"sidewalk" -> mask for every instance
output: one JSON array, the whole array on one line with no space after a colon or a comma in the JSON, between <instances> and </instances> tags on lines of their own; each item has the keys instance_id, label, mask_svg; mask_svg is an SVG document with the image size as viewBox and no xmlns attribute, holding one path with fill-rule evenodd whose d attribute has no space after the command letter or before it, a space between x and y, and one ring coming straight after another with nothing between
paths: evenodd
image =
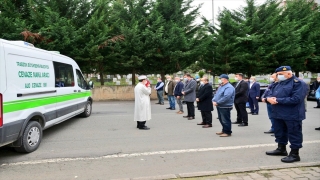
<instances>
[{"instance_id":1,"label":"sidewalk","mask_svg":"<svg viewBox=\"0 0 320 180\"><path fill-rule=\"evenodd\" d=\"M320 180L320 162L311 162L309 163L298 163L286 164L275 166L262 166L255 168L228 169L216 171L199 172L189 173L172 174L156 176L148 177L144 177L121 179L122 180L145 180L174 179L197 180Z\"/></svg>"}]
</instances>

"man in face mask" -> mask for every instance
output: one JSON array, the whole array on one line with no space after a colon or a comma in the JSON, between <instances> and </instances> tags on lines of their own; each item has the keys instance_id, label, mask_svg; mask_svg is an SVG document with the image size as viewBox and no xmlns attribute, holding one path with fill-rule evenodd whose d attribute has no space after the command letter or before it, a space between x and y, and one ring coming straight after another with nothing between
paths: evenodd
<instances>
[{"instance_id":1,"label":"man in face mask","mask_svg":"<svg viewBox=\"0 0 320 180\"><path fill-rule=\"evenodd\" d=\"M278 68L277 67L276 71L279 81L277 85L271 88L271 90L267 93L266 100L268 102L272 105L272 112L270 117L274 119L274 131L276 140L275 140L278 144L278 148L275 150L266 152L267 155L282 156L288 156L281 159L282 162L289 163L300 161L299 150L302 146L303 137L302 132L302 122L305 118L305 108L304 99L306 95L307 90L304 82L300 80L292 74L291 67L289 66L282 66ZM286 146L289 140L291 151L289 155L286 150Z\"/></svg>"},{"instance_id":2,"label":"man in face mask","mask_svg":"<svg viewBox=\"0 0 320 180\"><path fill-rule=\"evenodd\" d=\"M271 114L272 112L272 106L268 101L267 103L266 100L266 95L268 92L269 91L276 85L278 80L277 79L277 73L274 73L270 76L269 81L270 83L264 93L261 97L262 98L262 102L266 102L267 108L268 116L270 120L271 124L271 127L269 131L263 132L267 134L272 134L274 133L274 129L273 125L274 123L274 119L273 119Z\"/></svg>"},{"instance_id":3,"label":"man in face mask","mask_svg":"<svg viewBox=\"0 0 320 180\"><path fill-rule=\"evenodd\" d=\"M240 124L237 126L243 127L248 126L248 115L246 109L246 103L248 100L248 90L249 88L248 83L243 80L243 75L242 73L238 73L235 75L235 79L237 82L235 86L235 99L234 103L237 113L237 120L232 124Z\"/></svg>"},{"instance_id":4,"label":"man in face mask","mask_svg":"<svg viewBox=\"0 0 320 180\"><path fill-rule=\"evenodd\" d=\"M187 106L187 112L188 112L187 116L183 116L184 118L188 118L188 120L192 120L195 119L195 111L194 102L196 99L196 92L197 82L193 79L191 75L187 73L184 77L185 77L185 83L184 88L182 93L184 96L184 101L186 102Z\"/></svg>"},{"instance_id":5,"label":"man in face mask","mask_svg":"<svg viewBox=\"0 0 320 180\"><path fill-rule=\"evenodd\" d=\"M165 85L165 91L168 98L168 100L170 105L171 106L165 109L175 110L175 101L174 92L175 82L173 81L172 80L171 76L167 76L167 81Z\"/></svg>"},{"instance_id":6,"label":"man in face mask","mask_svg":"<svg viewBox=\"0 0 320 180\"><path fill-rule=\"evenodd\" d=\"M164 83L162 81L160 77L158 77L157 81L158 81L154 89L157 91L158 103L155 104L159 104L164 105L163 92Z\"/></svg>"}]
</instances>

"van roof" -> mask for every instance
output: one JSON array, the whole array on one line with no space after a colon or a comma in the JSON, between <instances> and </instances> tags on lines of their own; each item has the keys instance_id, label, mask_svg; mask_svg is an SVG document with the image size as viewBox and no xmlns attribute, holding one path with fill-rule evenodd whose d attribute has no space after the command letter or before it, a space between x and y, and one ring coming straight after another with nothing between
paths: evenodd
<instances>
[{"instance_id":1,"label":"van roof","mask_svg":"<svg viewBox=\"0 0 320 180\"><path fill-rule=\"evenodd\" d=\"M33 44L23 41L19 40L15 41L13 41L2 39L0 37L0 42L6 43L22 47L33 48L38 50L45 51L48 53L52 54L53 55L62 56L66 58L73 59L69 57L61 54L60 53L59 51L50 51L43 49L35 47L34 46Z\"/></svg>"}]
</instances>

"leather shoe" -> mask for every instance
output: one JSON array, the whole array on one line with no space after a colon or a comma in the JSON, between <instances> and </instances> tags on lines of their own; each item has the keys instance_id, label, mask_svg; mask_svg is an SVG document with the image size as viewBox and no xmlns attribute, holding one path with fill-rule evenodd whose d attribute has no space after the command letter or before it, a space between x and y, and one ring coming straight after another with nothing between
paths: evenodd
<instances>
[{"instance_id":1,"label":"leather shoe","mask_svg":"<svg viewBox=\"0 0 320 180\"><path fill-rule=\"evenodd\" d=\"M164 103L159 104L162 105L164 105Z\"/></svg>"},{"instance_id":2,"label":"leather shoe","mask_svg":"<svg viewBox=\"0 0 320 180\"><path fill-rule=\"evenodd\" d=\"M212 126L212 124L210 124L202 126L202 128L211 128Z\"/></svg>"},{"instance_id":3,"label":"leather shoe","mask_svg":"<svg viewBox=\"0 0 320 180\"><path fill-rule=\"evenodd\" d=\"M320 130L320 126L319 128L315 128L315 130Z\"/></svg>"},{"instance_id":4,"label":"leather shoe","mask_svg":"<svg viewBox=\"0 0 320 180\"><path fill-rule=\"evenodd\" d=\"M258 113L252 113L252 115L258 115Z\"/></svg>"},{"instance_id":5,"label":"leather shoe","mask_svg":"<svg viewBox=\"0 0 320 180\"><path fill-rule=\"evenodd\" d=\"M248 124L246 123L242 123L237 126L241 127L248 126Z\"/></svg>"},{"instance_id":6,"label":"leather shoe","mask_svg":"<svg viewBox=\"0 0 320 180\"><path fill-rule=\"evenodd\" d=\"M316 108L320 108L320 106L315 106L317 107L313 107Z\"/></svg>"},{"instance_id":7,"label":"leather shoe","mask_svg":"<svg viewBox=\"0 0 320 180\"><path fill-rule=\"evenodd\" d=\"M149 130L151 129L146 126L143 127L139 128L139 130Z\"/></svg>"},{"instance_id":8,"label":"leather shoe","mask_svg":"<svg viewBox=\"0 0 320 180\"><path fill-rule=\"evenodd\" d=\"M196 118L193 117L188 117L188 120L192 120Z\"/></svg>"},{"instance_id":9,"label":"leather shoe","mask_svg":"<svg viewBox=\"0 0 320 180\"><path fill-rule=\"evenodd\" d=\"M275 132L271 130L265 132L263 133L270 134L274 133Z\"/></svg>"},{"instance_id":10,"label":"leather shoe","mask_svg":"<svg viewBox=\"0 0 320 180\"><path fill-rule=\"evenodd\" d=\"M300 149L292 149L288 156L281 159L281 161L286 163L290 163L298 161L300 161L299 150Z\"/></svg>"},{"instance_id":11,"label":"leather shoe","mask_svg":"<svg viewBox=\"0 0 320 180\"><path fill-rule=\"evenodd\" d=\"M160 103L154 103L157 104L162 104Z\"/></svg>"},{"instance_id":12,"label":"leather shoe","mask_svg":"<svg viewBox=\"0 0 320 180\"><path fill-rule=\"evenodd\" d=\"M267 151L266 153L267 155L276 156L287 156L288 154L286 150L286 145L278 144L278 148L272 151Z\"/></svg>"},{"instance_id":13,"label":"leather shoe","mask_svg":"<svg viewBox=\"0 0 320 180\"><path fill-rule=\"evenodd\" d=\"M183 118L189 118L189 116L183 116Z\"/></svg>"},{"instance_id":14,"label":"leather shoe","mask_svg":"<svg viewBox=\"0 0 320 180\"><path fill-rule=\"evenodd\" d=\"M207 125L203 122L199 123L196 124L198 125Z\"/></svg>"},{"instance_id":15,"label":"leather shoe","mask_svg":"<svg viewBox=\"0 0 320 180\"><path fill-rule=\"evenodd\" d=\"M171 107L167 108L165 109L171 109Z\"/></svg>"},{"instance_id":16,"label":"leather shoe","mask_svg":"<svg viewBox=\"0 0 320 180\"><path fill-rule=\"evenodd\" d=\"M171 110L177 110L175 108L171 108Z\"/></svg>"},{"instance_id":17,"label":"leather shoe","mask_svg":"<svg viewBox=\"0 0 320 180\"><path fill-rule=\"evenodd\" d=\"M241 124L241 122L235 121L236 122L232 122L232 124Z\"/></svg>"}]
</instances>

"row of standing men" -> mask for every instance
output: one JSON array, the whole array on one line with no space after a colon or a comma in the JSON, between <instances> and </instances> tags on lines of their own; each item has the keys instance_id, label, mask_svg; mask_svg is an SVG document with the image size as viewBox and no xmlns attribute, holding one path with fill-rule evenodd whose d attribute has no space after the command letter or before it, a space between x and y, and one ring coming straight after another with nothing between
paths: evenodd
<instances>
[{"instance_id":1,"label":"row of standing men","mask_svg":"<svg viewBox=\"0 0 320 180\"><path fill-rule=\"evenodd\" d=\"M243 76L240 72L236 76L237 84L234 86L230 84L228 75L224 74L219 76L219 82L220 86L212 99L212 86L209 84L207 76L201 79L201 85L196 95L197 83L190 74L185 74L184 78L185 84L181 83L180 78L176 78L174 83L169 75L165 84L159 80L155 88L158 92L159 104L164 104L160 94L162 89L168 96L170 107L166 109L175 110L174 102L176 97L179 108L178 114L183 114L182 97L184 95L184 101L187 105L188 114L184 117L190 120L195 118L195 113L194 101L198 103L198 108L201 112L202 122L197 125L203 125L204 128L212 127L212 113L214 105L218 113L218 118L222 126L222 130L216 133L221 137L230 137L232 133L231 111L234 105L237 111L237 120L232 124L238 124L242 127L248 126L248 114L246 110L246 103L248 100L248 83L243 80ZM263 101L270 105L271 110L268 115L273 119L272 126L275 136L275 140L278 144L278 149L266 152L267 155L286 156L280 161L289 163L291 162L300 161L299 150L302 146L302 122L305 118L305 107L304 100L307 94L307 85L302 81L293 75L290 66L281 66L275 70L276 80L268 89L263 96ZM146 130L150 128L145 126L145 120L151 120L151 115L150 98L151 90L150 86L146 87L147 78L143 75L138 78L142 85L138 84L135 89L135 121L137 121L137 128ZM141 103L149 101L149 107L148 112L142 112ZM285 148L289 140L290 144L291 152L288 154ZM144 101L141 97L141 93L150 97ZM254 98L258 99L258 95Z\"/></svg>"}]
</instances>

